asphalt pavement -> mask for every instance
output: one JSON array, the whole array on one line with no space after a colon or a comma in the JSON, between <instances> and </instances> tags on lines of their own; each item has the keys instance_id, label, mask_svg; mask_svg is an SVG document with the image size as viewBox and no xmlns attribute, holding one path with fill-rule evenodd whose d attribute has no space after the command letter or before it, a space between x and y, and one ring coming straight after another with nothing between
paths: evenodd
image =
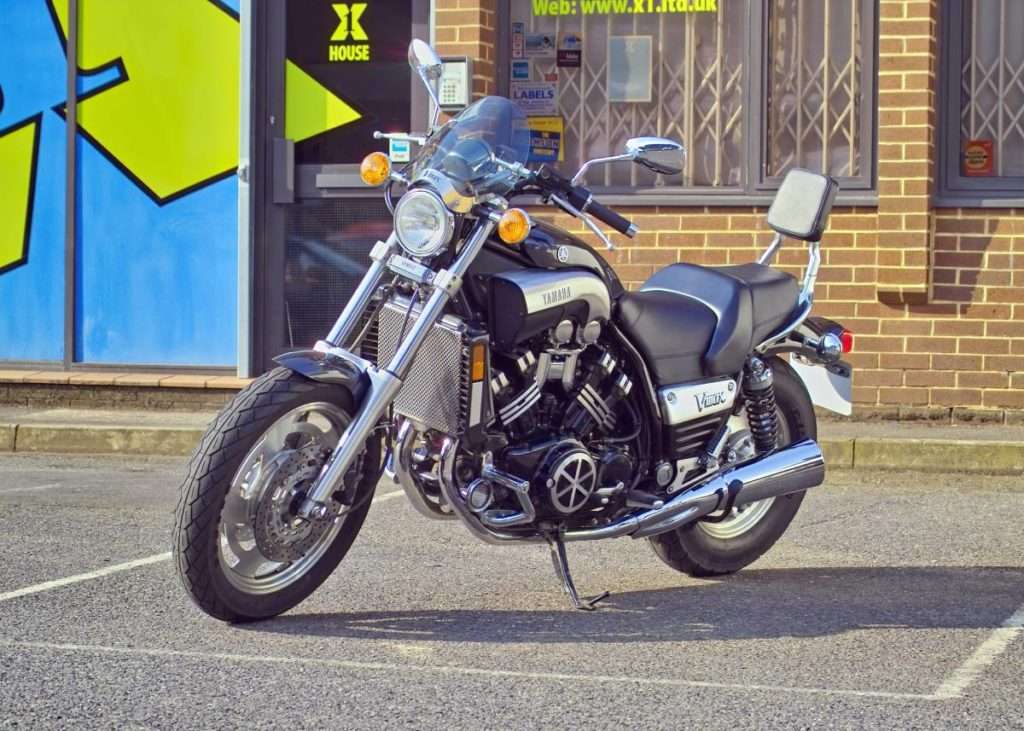
<instances>
[{"instance_id":1,"label":"asphalt pavement","mask_svg":"<svg viewBox=\"0 0 1024 731\"><path fill-rule=\"evenodd\" d=\"M568 547L580 590L613 594L597 613L572 612L554 578L546 548L483 545L454 522L427 521L383 482L362 534L337 573L305 603L276 620L242 626L228 626L200 614L177 583L168 554L176 485L184 466L182 459L102 458L6 454L0 462L0 726L35 728L549 728L1024 728L1024 485L1019 478L839 470L809 495L788 534L761 562L730 578L700 581L677 574L659 561L645 542L623 539Z\"/></svg>"}]
</instances>

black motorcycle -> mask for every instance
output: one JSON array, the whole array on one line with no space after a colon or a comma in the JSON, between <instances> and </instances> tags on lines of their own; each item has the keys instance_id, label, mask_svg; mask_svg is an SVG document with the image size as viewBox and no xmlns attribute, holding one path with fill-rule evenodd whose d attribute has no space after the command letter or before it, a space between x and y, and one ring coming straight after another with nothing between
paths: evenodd
<instances>
[{"instance_id":1,"label":"black motorcycle","mask_svg":"<svg viewBox=\"0 0 1024 731\"><path fill-rule=\"evenodd\" d=\"M177 512L174 553L179 574L194 601L213 617L236 622L271 617L296 605L317 588L342 560L360 530L385 467L418 511L431 518L458 520L479 538L492 543L545 542L573 607L591 610L604 595L582 600L573 585L564 548L567 542L622 537L647 538L661 561L694 577L732 573L755 561L779 539L797 512L806 491L825 479L813 403L849 412L850 367L841 359L852 338L838 323L810 316L822 234L838 186L832 179L800 170L788 173L767 216L776 238L757 263L720 267L673 264L656 273L636 291L626 291L605 261L588 244L509 205L517 197L546 202L577 217L612 248L594 219L629 237L636 226L596 200L580 183L588 167L629 160L666 176L681 172L683 146L663 138L632 138L623 154L589 162L570 180L548 165L528 169L531 135L524 114L506 98L486 97L434 130L428 136L390 135L419 144L419 155L400 171L381 153L371 153L361 165L364 181L385 187L395 231L372 249L370 268L328 336L311 350L282 354L277 367L240 392L211 425L191 461ZM802 281L769 266L785 236L806 243L810 256ZM409 59L434 97L441 62L430 46L414 40Z\"/></svg>"}]
</instances>

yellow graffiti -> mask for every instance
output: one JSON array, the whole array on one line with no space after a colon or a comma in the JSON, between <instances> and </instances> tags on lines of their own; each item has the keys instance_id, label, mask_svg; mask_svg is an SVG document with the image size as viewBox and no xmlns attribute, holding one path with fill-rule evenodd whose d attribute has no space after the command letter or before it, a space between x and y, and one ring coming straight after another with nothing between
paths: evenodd
<instances>
[{"instance_id":1,"label":"yellow graffiti","mask_svg":"<svg viewBox=\"0 0 1024 731\"><path fill-rule=\"evenodd\" d=\"M25 260L28 240L27 232L29 227L33 189L34 157L39 131L38 117L29 122L0 135L0 188L4 193L0 198L0 272Z\"/></svg>"},{"instance_id":2,"label":"yellow graffiti","mask_svg":"<svg viewBox=\"0 0 1024 731\"><path fill-rule=\"evenodd\" d=\"M120 60L127 78L78 101L79 128L159 201L165 201L233 170L238 161L240 33L238 21L208 0L188 0L140 2L136 0L79 0L79 66L88 71ZM288 107L303 115L298 140L359 119L359 113L288 61L286 76L297 80L300 91L288 90ZM68 0L56 0L53 4L66 35Z\"/></svg>"}]
</instances>

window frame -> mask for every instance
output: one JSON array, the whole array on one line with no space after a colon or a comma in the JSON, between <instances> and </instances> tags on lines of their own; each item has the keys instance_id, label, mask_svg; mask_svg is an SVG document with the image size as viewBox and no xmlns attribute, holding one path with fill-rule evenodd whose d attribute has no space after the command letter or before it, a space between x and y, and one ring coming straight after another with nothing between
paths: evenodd
<instances>
[{"instance_id":1,"label":"window frame","mask_svg":"<svg viewBox=\"0 0 1024 731\"><path fill-rule=\"evenodd\" d=\"M956 0L949 3L943 3L939 35L939 69L938 150L936 172L936 192L933 198L933 205L949 207L1024 207L1024 176L986 177L969 177L963 175L960 168L961 156L961 70L963 65L962 26L964 15L964 0Z\"/></svg>"},{"instance_id":2,"label":"window frame","mask_svg":"<svg viewBox=\"0 0 1024 731\"><path fill-rule=\"evenodd\" d=\"M767 110L764 106L768 90L770 65L767 61L770 30L767 26L770 0L749 0L747 22L751 30L744 51L743 89L744 129L757 131L746 135L743 144L747 158L743 186L716 189L708 187L632 188L625 186L596 186L592 189L606 202L613 205L714 207L763 206L771 203L782 177L767 176L768 150ZM878 0L863 0L861 4L862 41L863 55L860 84L870 104L861 104L860 121L867 160L861 175L841 178L836 204L854 206L877 206L877 130ZM507 30L499 30L496 47L496 86L498 95L508 96L510 84L511 41ZM501 0L498 5L497 28L511 28L511 0Z\"/></svg>"}]
</instances>

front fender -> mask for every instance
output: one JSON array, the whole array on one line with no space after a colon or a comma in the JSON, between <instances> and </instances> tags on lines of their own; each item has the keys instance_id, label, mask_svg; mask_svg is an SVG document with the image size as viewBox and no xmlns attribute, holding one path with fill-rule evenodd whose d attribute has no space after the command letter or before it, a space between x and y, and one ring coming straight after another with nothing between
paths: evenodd
<instances>
[{"instance_id":1,"label":"front fender","mask_svg":"<svg viewBox=\"0 0 1024 731\"><path fill-rule=\"evenodd\" d=\"M355 404L361 403L369 385L369 378L366 371L370 364L355 357L347 358L335 353L311 349L294 351L282 354L274 358L274 362L312 380L346 388L352 395Z\"/></svg>"}]
</instances>

